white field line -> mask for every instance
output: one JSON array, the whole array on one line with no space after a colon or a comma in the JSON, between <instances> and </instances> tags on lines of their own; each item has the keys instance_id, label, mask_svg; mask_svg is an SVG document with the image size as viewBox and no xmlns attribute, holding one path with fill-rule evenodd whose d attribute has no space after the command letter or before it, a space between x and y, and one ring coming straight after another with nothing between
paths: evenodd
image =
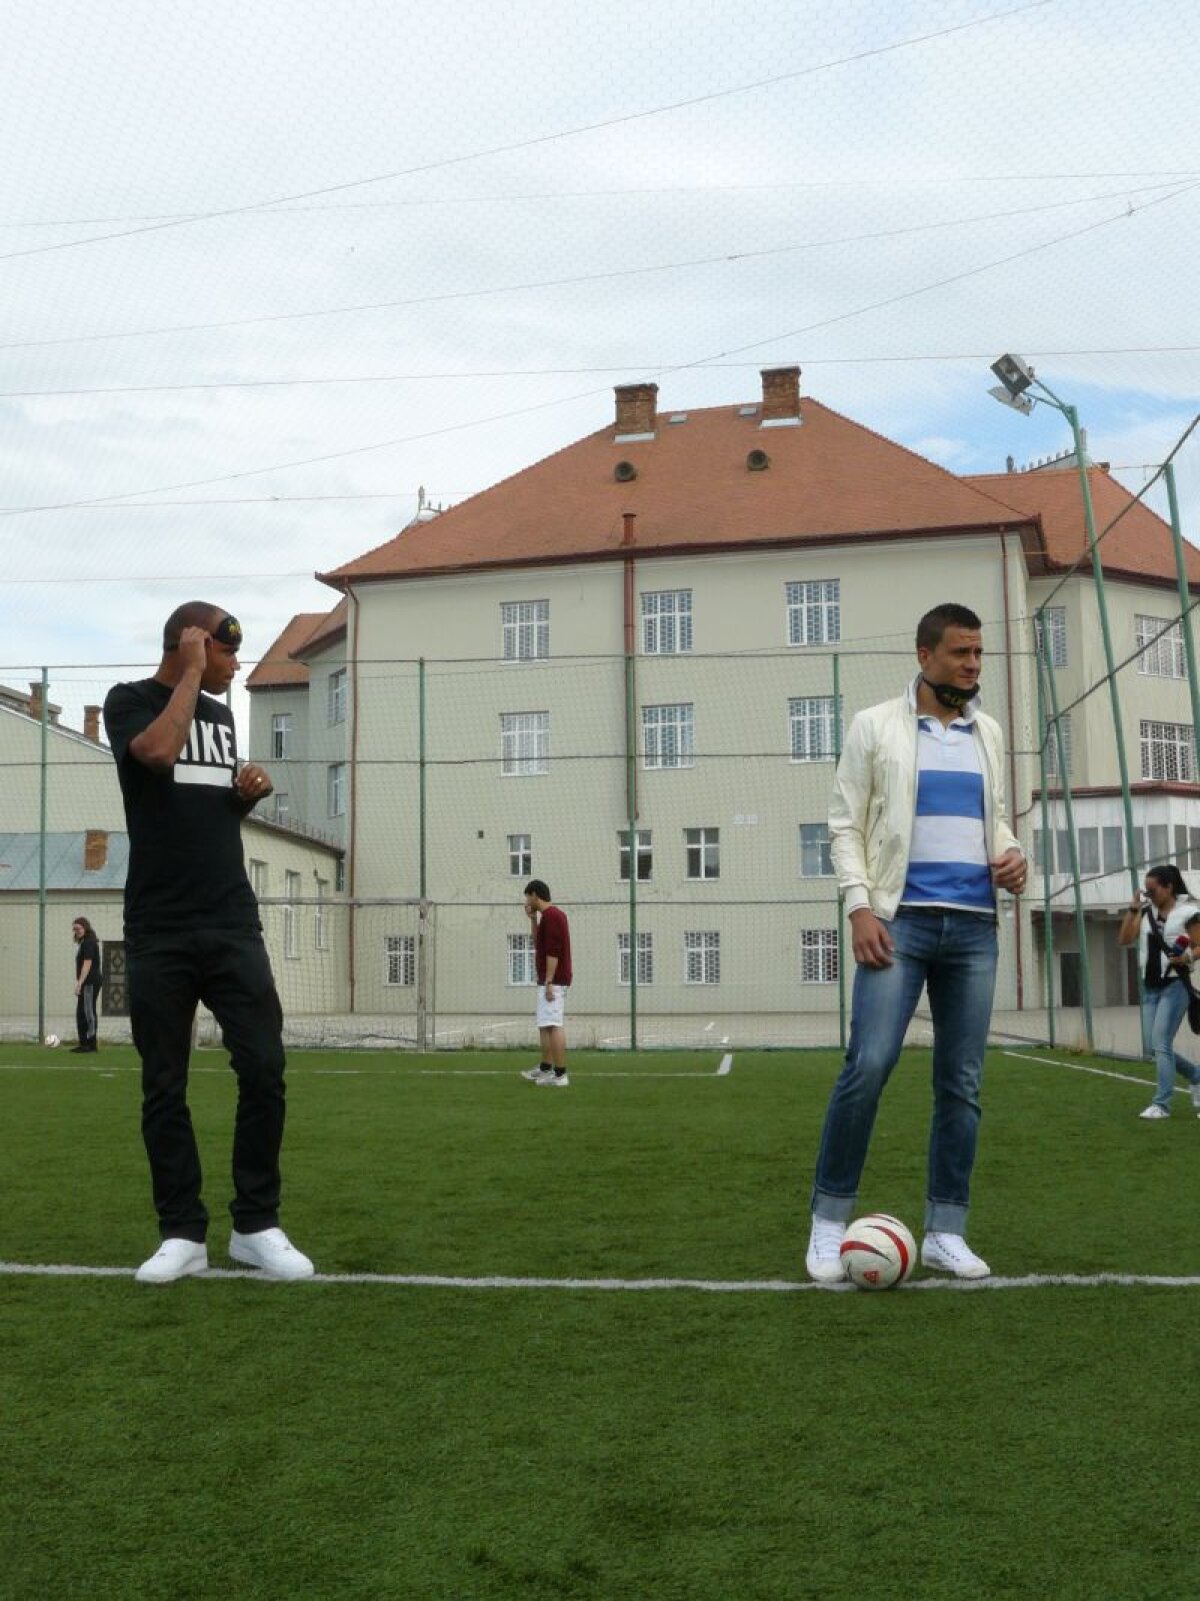
<instances>
[{"instance_id":1,"label":"white field line","mask_svg":"<svg viewBox=\"0 0 1200 1601\"><path fill-rule=\"evenodd\" d=\"M520 1277L497 1275L475 1277L426 1274L315 1274L308 1283L411 1288L442 1288L472 1290L547 1290L621 1292L670 1291L735 1294L780 1293L852 1293L855 1288L848 1283L825 1285L804 1281L776 1280L715 1280L672 1278L637 1279ZM967 1280L928 1277L901 1285L901 1291L977 1291L1053 1288L1139 1287L1200 1288L1200 1276L1167 1276L1103 1272L1089 1275L1033 1275ZM132 1280L133 1268L63 1264L29 1264L0 1261L0 1275L61 1278L115 1278ZM278 1282L250 1270L210 1269L192 1278L266 1284Z\"/></svg>"},{"instance_id":2,"label":"white field line","mask_svg":"<svg viewBox=\"0 0 1200 1601\"><path fill-rule=\"evenodd\" d=\"M1148 1078L1101 1068L1085 1064L1005 1049L1002 1054L1009 1057L1063 1067L1075 1071L1138 1085L1143 1088L1155 1089L1155 1082ZM1186 1095L1190 1094L1189 1089L1176 1085L1174 1093Z\"/></svg>"},{"instance_id":3,"label":"white field line","mask_svg":"<svg viewBox=\"0 0 1200 1601\"><path fill-rule=\"evenodd\" d=\"M516 1068L489 1069L414 1069L403 1067L366 1069L358 1068L322 1069L293 1065L289 1072L294 1076L459 1076L521 1076ZM589 1069L585 1075L588 1083L601 1079L632 1078L636 1079L665 1078L704 1079L727 1075L732 1071L733 1053L726 1053L713 1072L695 1071L638 1072L601 1070L593 1072ZM67 1062L41 1062L28 1064L0 1063L0 1071L59 1072L79 1072L109 1078L116 1073L141 1073L137 1064L98 1070L96 1064L75 1064ZM229 1066L204 1066L193 1063L189 1068L189 1075L200 1073L229 1075Z\"/></svg>"}]
</instances>

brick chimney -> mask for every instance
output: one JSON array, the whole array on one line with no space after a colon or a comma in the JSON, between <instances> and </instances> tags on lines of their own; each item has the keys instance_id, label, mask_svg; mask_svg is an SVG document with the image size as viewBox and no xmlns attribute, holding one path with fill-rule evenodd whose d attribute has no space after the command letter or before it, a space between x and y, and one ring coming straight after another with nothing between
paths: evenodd
<instances>
[{"instance_id":1,"label":"brick chimney","mask_svg":"<svg viewBox=\"0 0 1200 1601\"><path fill-rule=\"evenodd\" d=\"M651 382L619 386L615 386L616 412L616 423L615 436L618 441L631 439L654 438L656 423L656 399L659 385Z\"/></svg>"},{"instance_id":2,"label":"brick chimney","mask_svg":"<svg viewBox=\"0 0 1200 1601\"><path fill-rule=\"evenodd\" d=\"M41 721L42 715L42 688L40 680L30 682L29 709L29 716L36 721Z\"/></svg>"},{"instance_id":3,"label":"brick chimney","mask_svg":"<svg viewBox=\"0 0 1200 1601\"><path fill-rule=\"evenodd\" d=\"M98 872L106 866L108 851L108 832L103 830L90 829L85 832L84 853L84 872Z\"/></svg>"},{"instance_id":4,"label":"brick chimney","mask_svg":"<svg viewBox=\"0 0 1200 1601\"><path fill-rule=\"evenodd\" d=\"M763 393L762 427L796 426L800 424L799 383L801 372L799 365L772 369L763 369L761 373Z\"/></svg>"},{"instance_id":5,"label":"brick chimney","mask_svg":"<svg viewBox=\"0 0 1200 1601\"><path fill-rule=\"evenodd\" d=\"M100 729L101 707L97 705L84 705L84 736L91 741L100 744Z\"/></svg>"}]
</instances>

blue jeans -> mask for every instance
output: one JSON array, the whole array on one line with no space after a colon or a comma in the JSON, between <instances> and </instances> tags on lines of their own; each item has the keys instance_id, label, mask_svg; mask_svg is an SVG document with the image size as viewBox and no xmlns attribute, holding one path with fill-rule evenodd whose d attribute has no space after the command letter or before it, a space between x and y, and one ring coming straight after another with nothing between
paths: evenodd
<instances>
[{"instance_id":1,"label":"blue jeans","mask_svg":"<svg viewBox=\"0 0 1200 1601\"><path fill-rule=\"evenodd\" d=\"M1145 990L1142 1003L1142 1033L1144 1054L1154 1056L1158 1083L1153 1103L1170 1112L1176 1072L1190 1084L1200 1083L1200 1068L1174 1050L1173 1041L1187 1009L1188 991L1184 983L1174 979L1159 991Z\"/></svg>"},{"instance_id":2,"label":"blue jeans","mask_svg":"<svg viewBox=\"0 0 1200 1601\"><path fill-rule=\"evenodd\" d=\"M995 985L998 945L996 918L966 911L900 908L888 928L895 947L890 968L857 967L854 983L850 1037L845 1062L829 1101L818 1156L811 1210L817 1217L845 1222L853 1218L858 1190L881 1094L894 1067L923 988L927 988L934 1032L932 1075L934 1102L930 1137L925 1231L964 1233L981 1112L979 1095Z\"/></svg>"}]
</instances>

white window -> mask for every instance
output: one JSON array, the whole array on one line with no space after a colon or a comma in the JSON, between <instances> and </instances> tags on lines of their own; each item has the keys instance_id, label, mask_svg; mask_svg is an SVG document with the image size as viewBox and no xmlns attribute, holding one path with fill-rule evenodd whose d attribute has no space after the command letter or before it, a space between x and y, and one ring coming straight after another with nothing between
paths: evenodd
<instances>
[{"instance_id":1,"label":"white window","mask_svg":"<svg viewBox=\"0 0 1200 1601\"><path fill-rule=\"evenodd\" d=\"M840 580L786 583L787 615L787 638L789 646L808 646L838 642L840 638Z\"/></svg>"},{"instance_id":2,"label":"white window","mask_svg":"<svg viewBox=\"0 0 1200 1601\"><path fill-rule=\"evenodd\" d=\"M639 987L652 984L654 976L653 949L652 934L639 931L637 935L637 983ZM630 935L626 932L618 933L618 981L621 986L630 986Z\"/></svg>"},{"instance_id":3,"label":"white window","mask_svg":"<svg viewBox=\"0 0 1200 1601\"><path fill-rule=\"evenodd\" d=\"M714 880L720 877L719 846L719 829L714 827L685 828L686 866L686 875L689 880Z\"/></svg>"},{"instance_id":4,"label":"white window","mask_svg":"<svg viewBox=\"0 0 1200 1601\"><path fill-rule=\"evenodd\" d=\"M830 840L827 823L799 825L800 853L800 877L828 877L833 875Z\"/></svg>"},{"instance_id":5,"label":"white window","mask_svg":"<svg viewBox=\"0 0 1200 1601\"><path fill-rule=\"evenodd\" d=\"M289 758L293 726L293 718L291 713L277 713L272 716L271 729L271 760L285 760Z\"/></svg>"},{"instance_id":6,"label":"white window","mask_svg":"<svg viewBox=\"0 0 1200 1601\"><path fill-rule=\"evenodd\" d=\"M531 834L513 834L508 836L509 875L527 880L532 876Z\"/></svg>"},{"instance_id":7,"label":"white window","mask_svg":"<svg viewBox=\"0 0 1200 1601\"><path fill-rule=\"evenodd\" d=\"M347 767L345 762L329 765L327 772L327 794L328 816L337 817L345 815L346 809L346 781Z\"/></svg>"},{"instance_id":8,"label":"white window","mask_svg":"<svg viewBox=\"0 0 1200 1601\"><path fill-rule=\"evenodd\" d=\"M329 888L328 880L316 878L316 892L317 904L314 911L314 948L319 951L327 951L329 947L325 903Z\"/></svg>"},{"instance_id":9,"label":"white window","mask_svg":"<svg viewBox=\"0 0 1200 1601\"><path fill-rule=\"evenodd\" d=\"M1125 866L1125 830L1119 826L1103 826L1102 833L1103 869L1106 874L1121 871Z\"/></svg>"},{"instance_id":10,"label":"white window","mask_svg":"<svg viewBox=\"0 0 1200 1601\"><path fill-rule=\"evenodd\" d=\"M715 985L720 982L720 935L717 931L685 932L685 983Z\"/></svg>"},{"instance_id":11,"label":"white window","mask_svg":"<svg viewBox=\"0 0 1200 1601\"><path fill-rule=\"evenodd\" d=\"M508 974L507 982L509 986L532 986L536 984L534 935L530 934L510 934L507 938Z\"/></svg>"},{"instance_id":12,"label":"white window","mask_svg":"<svg viewBox=\"0 0 1200 1601\"><path fill-rule=\"evenodd\" d=\"M691 652L693 639L692 622L692 590L676 590L674 591L646 592L642 593L643 650L645 654L679 654Z\"/></svg>"},{"instance_id":13,"label":"white window","mask_svg":"<svg viewBox=\"0 0 1200 1601\"><path fill-rule=\"evenodd\" d=\"M276 791L274 795L274 821L279 824L286 824L290 816L290 797L288 792Z\"/></svg>"},{"instance_id":14,"label":"white window","mask_svg":"<svg viewBox=\"0 0 1200 1601\"><path fill-rule=\"evenodd\" d=\"M1170 624L1168 619L1139 615L1135 619L1137 648L1141 653L1138 658L1138 673L1145 675L1183 679L1186 675L1185 647L1180 622Z\"/></svg>"},{"instance_id":15,"label":"white window","mask_svg":"<svg viewBox=\"0 0 1200 1601\"><path fill-rule=\"evenodd\" d=\"M1080 873L1093 876L1100 873L1100 852L1099 829L1094 826L1085 826L1077 829L1077 846Z\"/></svg>"},{"instance_id":16,"label":"white window","mask_svg":"<svg viewBox=\"0 0 1200 1601\"><path fill-rule=\"evenodd\" d=\"M1046 732L1047 739L1046 752L1046 771L1048 779L1060 779L1058 740L1054 721L1048 721ZM1072 773L1072 746L1071 713L1061 713L1058 720L1058 726L1061 730L1063 748L1066 764L1066 774L1069 779Z\"/></svg>"},{"instance_id":17,"label":"white window","mask_svg":"<svg viewBox=\"0 0 1200 1601\"><path fill-rule=\"evenodd\" d=\"M415 935L385 935L385 974L384 981L386 987L413 987L416 982L416 948Z\"/></svg>"},{"instance_id":18,"label":"white window","mask_svg":"<svg viewBox=\"0 0 1200 1601\"><path fill-rule=\"evenodd\" d=\"M253 892L257 898L263 898L267 893L267 864L262 860L250 859L248 864L250 881Z\"/></svg>"},{"instance_id":19,"label":"white window","mask_svg":"<svg viewBox=\"0 0 1200 1601\"><path fill-rule=\"evenodd\" d=\"M838 982L838 966L837 929L832 929L801 930L800 941L800 983L805 984L830 984Z\"/></svg>"},{"instance_id":20,"label":"white window","mask_svg":"<svg viewBox=\"0 0 1200 1601\"><path fill-rule=\"evenodd\" d=\"M1141 748L1141 774L1143 778L1167 781L1194 782L1195 772L1194 729L1189 725L1146 720L1142 720L1140 726Z\"/></svg>"},{"instance_id":21,"label":"white window","mask_svg":"<svg viewBox=\"0 0 1200 1601\"><path fill-rule=\"evenodd\" d=\"M341 668L330 673L328 681L328 721L330 725L344 722L347 714L348 690L348 680L347 669Z\"/></svg>"},{"instance_id":22,"label":"white window","mask_svg":"<svg viewBox=\"0 0 1200 1601\"><path fill-rule=\"evenodd\" d=\"M639 882L648 882L652 875L652 830L636 830L637 876ZM629 882L629 831L618 831L619 849L619 876L622 881Z\"/></svg>"},{"instance_id":23,"label":"white window","mask_svg":"<svg viewBox=\"0 0 1200 1601\"><path fill-rule=\"evenodd\" d=\"M647 706L642 707L644 764L647 769L687 768L694 766L694 727L693 704L683 704Z\"/></svg>"},{"instance_id":24,"label":"white window","mask_svg":"<svg viewBox=\"0 0 1200 1601\"><path fill-rule=\"evenodd\" d=\"M790 745L791 761L796 762L831 761L836 758L835 723L835 698L831 696L789 698Z\"/></svg>"},{"instance_id":25,"label":"white window","mask_svg":"<svg viewBox=\"0 0 1200 1601\"><path fill-rule=\"evenodd\" d=\"M301 876L298 872L284 871L284 894L286 903L283 908L283 934L284 954L286 958L297 958L299 954L297 925L298 921L298 908L292 902L299 897L301 890Z\"/></svg>"},{"instance_id":26,"label":"white window","mask_svg":"<svg viewBox=\"0 0 1200 1601\"><path fill-rule=\"evenodd\" d=\"M502 776L533 776L546 774L548 770L549 716L548 711L501 714L502 754Z\"/></svg>"},{"instance_id":27,"label":"white window","mask_svg":"<svg viewBox=\"0 0 1200 1601\"><path fill-rule=\"evenodd\" d=\"M502 603L503 660L508 661L522 661L549 658L549 599Z\"/></svg>"},{"instance_id":28,"label":"white window","mask_svg":"<svg viewBox=\"0 0 1200 1601\"><path fill-rule=\"evenodd\" d=\"M344 893L346 888L346 865L344 857L338 856L335 865L335 875L334 888L339 893Z\"/></svg>"},{"instance_id":29,"label":"white window","mask_svg":"<svg viewBox=\"0 0 1200 1601\"><path fill-rule=\"evenodd\" d=\"M1047 606L1042 613L1034 614L1035 641L1037 649L1055 669L1065 667L1067 663L1066 606Z\"/></svg>"}]
</instances>

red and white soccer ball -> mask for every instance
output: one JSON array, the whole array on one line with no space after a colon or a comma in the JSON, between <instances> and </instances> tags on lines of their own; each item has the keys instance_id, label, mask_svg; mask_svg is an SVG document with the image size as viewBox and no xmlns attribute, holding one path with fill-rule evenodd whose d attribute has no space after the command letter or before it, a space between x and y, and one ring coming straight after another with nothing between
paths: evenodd
<instances>
[{"instance_id":1,"label":"red and white soccer ball","mask_svg":"<svg viewBox=\"0 0 1200 1601\"><path fill-rule=\"evenodd\" d=\"M869 1214L850 1223L840 1249L841 1259L849 1280L863 1290L881 1290L899 1286L909 1275L917 1259L914 1237L902 1221L888 1214Z\"/></svg>"}]
</instances>

